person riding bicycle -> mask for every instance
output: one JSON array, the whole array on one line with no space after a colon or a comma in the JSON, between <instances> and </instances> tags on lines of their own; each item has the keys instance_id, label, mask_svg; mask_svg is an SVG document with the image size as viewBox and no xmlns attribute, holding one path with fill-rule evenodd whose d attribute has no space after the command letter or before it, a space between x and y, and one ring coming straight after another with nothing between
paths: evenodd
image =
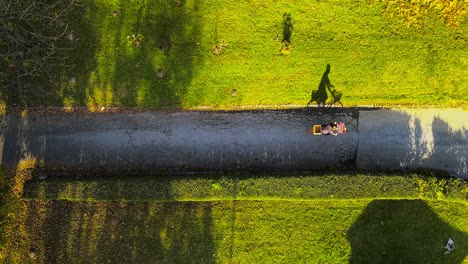
<instances>
[{"instance_id":1,"label":"person riding bicycle","mask_svg":"<svg viewBox=\"0 0 468 264\"><path fill-rule=\"evenodd\" d=\"M319 134L326 135L332 135L337 136L338 134L342 134L346 133L347 129L344 123L331 122L333 123L329 123L320 125L316 125L311 129L307 130L307 132L312 133L315 135ZM315 128L319 127L318 128L318 129Z\"/></svg>"},{"instance_id":2,"label":"person riding bicycle","mask_svg":"<svg viewBox=\"0 0 468 264\"><path fill-rule=\"evenodd\" d=\"M335 122L331 123L321 125L322 129L322 134L325 135L330 135L337 136L340 132L338 128L338 124Z\"/></svg>"}]
</instances>

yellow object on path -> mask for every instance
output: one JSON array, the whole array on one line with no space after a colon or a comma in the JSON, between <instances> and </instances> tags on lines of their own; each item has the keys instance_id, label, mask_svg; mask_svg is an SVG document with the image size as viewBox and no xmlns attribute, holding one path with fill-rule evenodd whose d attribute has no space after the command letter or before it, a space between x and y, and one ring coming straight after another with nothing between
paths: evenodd
<instances>
[{"instance_id":1,"label":"yellow object on path","mask_svg":"<svg viewBox=\"0 0 468 264\"><path fill-rule=\"evenodd\" d=\"M322 129L321 125L314 125L313 130L313 134L316 135L321 135L322 133Z\"/></svg>"}]
</instances>

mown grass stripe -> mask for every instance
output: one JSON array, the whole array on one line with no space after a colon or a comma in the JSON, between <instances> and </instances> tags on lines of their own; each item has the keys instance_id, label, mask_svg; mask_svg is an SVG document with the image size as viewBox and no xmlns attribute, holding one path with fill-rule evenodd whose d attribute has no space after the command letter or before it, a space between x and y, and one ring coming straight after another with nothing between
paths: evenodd
<instances>
[{"instance_id":1,"label":"mown grass stripe","mask_svg":"<svg viewBox=\"0 0 468 264\"><path fill-rule=\"evenodd\" d=\"M354 175L291 176L262 176L247 177L243 175L182 177L175 178L167 177L98 178L86 180L58 179L31 181L26 183L23 196L28 199L71 200L95 200L150 201L196 201L253 199L267 200L282 199L301 200L324 199L384 199L415 198L443 200L468 200L468 182L453 178L449 179L425 178L417 175L395 176L378 176L358 174Z\"/></svg>"}]
</instances>

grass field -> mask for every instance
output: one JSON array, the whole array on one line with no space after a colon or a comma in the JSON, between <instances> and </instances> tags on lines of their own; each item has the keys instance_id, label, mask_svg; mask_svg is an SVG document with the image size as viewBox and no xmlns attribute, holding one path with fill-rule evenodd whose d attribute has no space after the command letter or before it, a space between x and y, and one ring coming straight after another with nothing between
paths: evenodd
<instances>
[{"instance_id":1,"label":"grass field","mask_svg":"<svg viewBox=\"0 0 468 264\"><path fill-rule=\"evenodd\" d=\"M325 89L324 84L332 84L342 96L341 101L345 106L367 105L390 106L424 106L431 105L442 107L467 106L468 98L468 24L463 22L457 30L445 27L443 21L429 17L425 26L419 29L407 28L401 19L382 16L384 4L369 5L368 1L337 0L317 1L264 1L164 0L130 1L108 0L84 0L71 12L70 23L75 47L68 62L76 68L64 74L61 80L48 82L47 86L51 93L38 93L32 90L26 95L27 105L78 106L98 107L105 106L128 106L187 109L205 107L217 109L231 109L241 107L276 107L282 105L306 105L310 99L312 90ZM283 38L290 40L289 51L282 52ZM320 97L331 100L329 91ZM326 74L327 63L332 67Z\"/></svg>"},{"instance_id":2,"label":"grass field","mask_svg":"<svg viewBox=\"0 0 468 264\"><path fill-rule=\"evenodd\" d=\"M31 200L26 202L27 210L25 220L19 229L13 248L6 252L6 259L16 263L171 263L329 263L462 263L468 261L468 207L466 203L453 203L440 201L398 200L267 201L169 202L84 202ZM442 248L448 235L455 240L457 248L450 255L445 255Z\"/></svg>"},{"instance_id":3,"label":"grass field","mask_svg":"<svg viewBox=\"0 0 468 264\"><path fill-rule=\"evenodd\" d=\"M9 242L0 255L3 261L14 263L109 263L279 263L468 263L468 184L462 180L426 178L415 175L388 175L351 174L343 175L248 177L241 175L190 177L101 178L84 180L57 179L28 181L15 190L22 189L21 206L11 215L14 219L9 236ZM456 250L445 256L442 246L450 235L456 241Z\"/></svg>"}]
</instances>

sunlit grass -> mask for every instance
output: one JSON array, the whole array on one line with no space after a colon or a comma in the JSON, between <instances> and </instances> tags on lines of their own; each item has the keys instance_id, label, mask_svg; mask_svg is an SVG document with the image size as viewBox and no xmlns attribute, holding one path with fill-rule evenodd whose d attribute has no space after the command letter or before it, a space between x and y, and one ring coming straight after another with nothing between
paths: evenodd
<instances>
[{"instance_id":1,"label":"sunlit grass","mask_svg":"<svg viewBox=\"0 0 468 264\"><path fill-rule=\"evenodd\" d=\"M57 56L67 58L66 65L52 67L54 77L40 76L25 92L21 102L8 102L9 106L21 104L28 106L78 106L98 109L103 106L168 108L175 109L217 109L294 107L305 106L310 99L312 90L317 89L327 64L331 64L330 81L342 95L341 102L346 106L404 106L467 107L468 95L468 56L466 50L468 46L468 25L462 9L456 19L458 28L447 27L443 20L430 12L424 16L425 23L420 28L406 27L404 19L382 14L392 14L383 0L368 1L338 0L307 2L282 1L194 0L83 0L68 14L67 23L72 39L64 39L67 49L62 50L62 42L57 43ZM288 52L282 52L283 41L283 17L287 13L291 16L292 27ZM468 5L459 1L452 8ZM18 99L0 98L5 101Z\"/></svg>"},{"instance_id":2,"label":"sunlit grass","mask_svg":"<svg viewBox=\"0 0 468 264\"><path fill-rule=\"evenodd\" d=\"M6 241L4 245L2 245L0 252L0 261L5 262L7 258L15 263L19 263L22 256L20 251L24 251L27 243L29 243L29 234L27 230L27 204L22 198L25 182L31 179L32 175L31 174L37 163L36 159L28 155L20 160L15 170L11 179L4 179L8 176L3 169L0 174L1 180L4 185L6 193L1 198L6 200L0 201L1 209L2 213L0 217L0 222L2 222L1 235L1 240Z\"/></svg>"},{"instance_id":3,"label":"sunlit grass","mask_svg":"<svg viewBox=\"0 0 468 264\"><path fill-rule=\"evenodd\" d=\"M342 101L345 106L366 105L395 106L431 106L443 107L466 106L468 95L467 23L462 23L458 30L446 28L442 20L432 19L421 29L408 28L399 19L382 16L383 5L356 1L296 2L286 1L188 1L114 1L86 0L80 12L70 20L77 37L77 48L74 52L75 70L68 78L76 77L76 86L64 88L62 93L64 105L88 106L98 108L102 106L126 106L172 108L191 108L208 107L218 109L229 109L241 107L305 105L309 101L312 90L317 89L327 64L331 65L330 80L337 90L343 93ZM282 20L285 12L292 14L291 52L287 55L281 54ZM223 43L227 45L218 56L213 54L214 47ZM136 44L135 38L141 35L143 39Z\"/></svg>"},{"instance_id":4,"label":"sunlit grass","mask_svg":"<svg viewBox=\"0 0 468 264\"><path fill-rule=\"evenodd\" d=\"M0 100L0 114L2 114L2 115L6 113L6 106L7 106L5 102L6 101Z\"/></svg>"},{"instance_id":5,"label":"sunlit grass","mask_svg":"<svg viewBox=\"0 0 468 264\"><path fill-rule=\"evenodd\" d=\"M218 263L271 263L281 261L299 263L348 263L363 259L372 262L389 263L414 259L440 263L461 263L466 257L468 239L467 218L468 213L466 203L459 203L413 200L365 200L307 201L264 201L170 202L163 203L153 202L81 202L59 201L28 201L28 221L24 226L30 239L24 242L24 246L15 249L17 263L30 262L31 246L35 252L34 263L63 262L80 262L85 259L101 263L105 262L120 263L161 261L165 262ZM448 235L452 236L458 245L451 255L444 255L442 248ZM398 255L394 249L399 248ZM42 211L45 217L40 217ZM390 254L380 254L386 251Z\"/></svg>"},{"instance_id":6,"label":"sunlit grass","mask_svg":"<svg viewBox=\"0 0 468 264\"><path fill-rule=\"evenodd\" d=\"M157 261L175 263L269 263L281 261L299 263L357 263L377 261L381 263L410 262L414 259L439 263L461 263L466 258L468 250L468 224L467 183L458 179L440 179L406 175L357 175L288 176L240 177L202 177L156 178L152 177L134 178L100 178L84 180L51 180L29 181L22 189L22 209L17 212L10 230L10 242L1 255L3 261L15 263L42 263L61 262L74 263L86 260L96 263L145 263ZM441 248L449 235L458 243L455 251L446 256ZM18 170L27 172L32 162L23 163Z\"/></svg>"}]
</instances>

